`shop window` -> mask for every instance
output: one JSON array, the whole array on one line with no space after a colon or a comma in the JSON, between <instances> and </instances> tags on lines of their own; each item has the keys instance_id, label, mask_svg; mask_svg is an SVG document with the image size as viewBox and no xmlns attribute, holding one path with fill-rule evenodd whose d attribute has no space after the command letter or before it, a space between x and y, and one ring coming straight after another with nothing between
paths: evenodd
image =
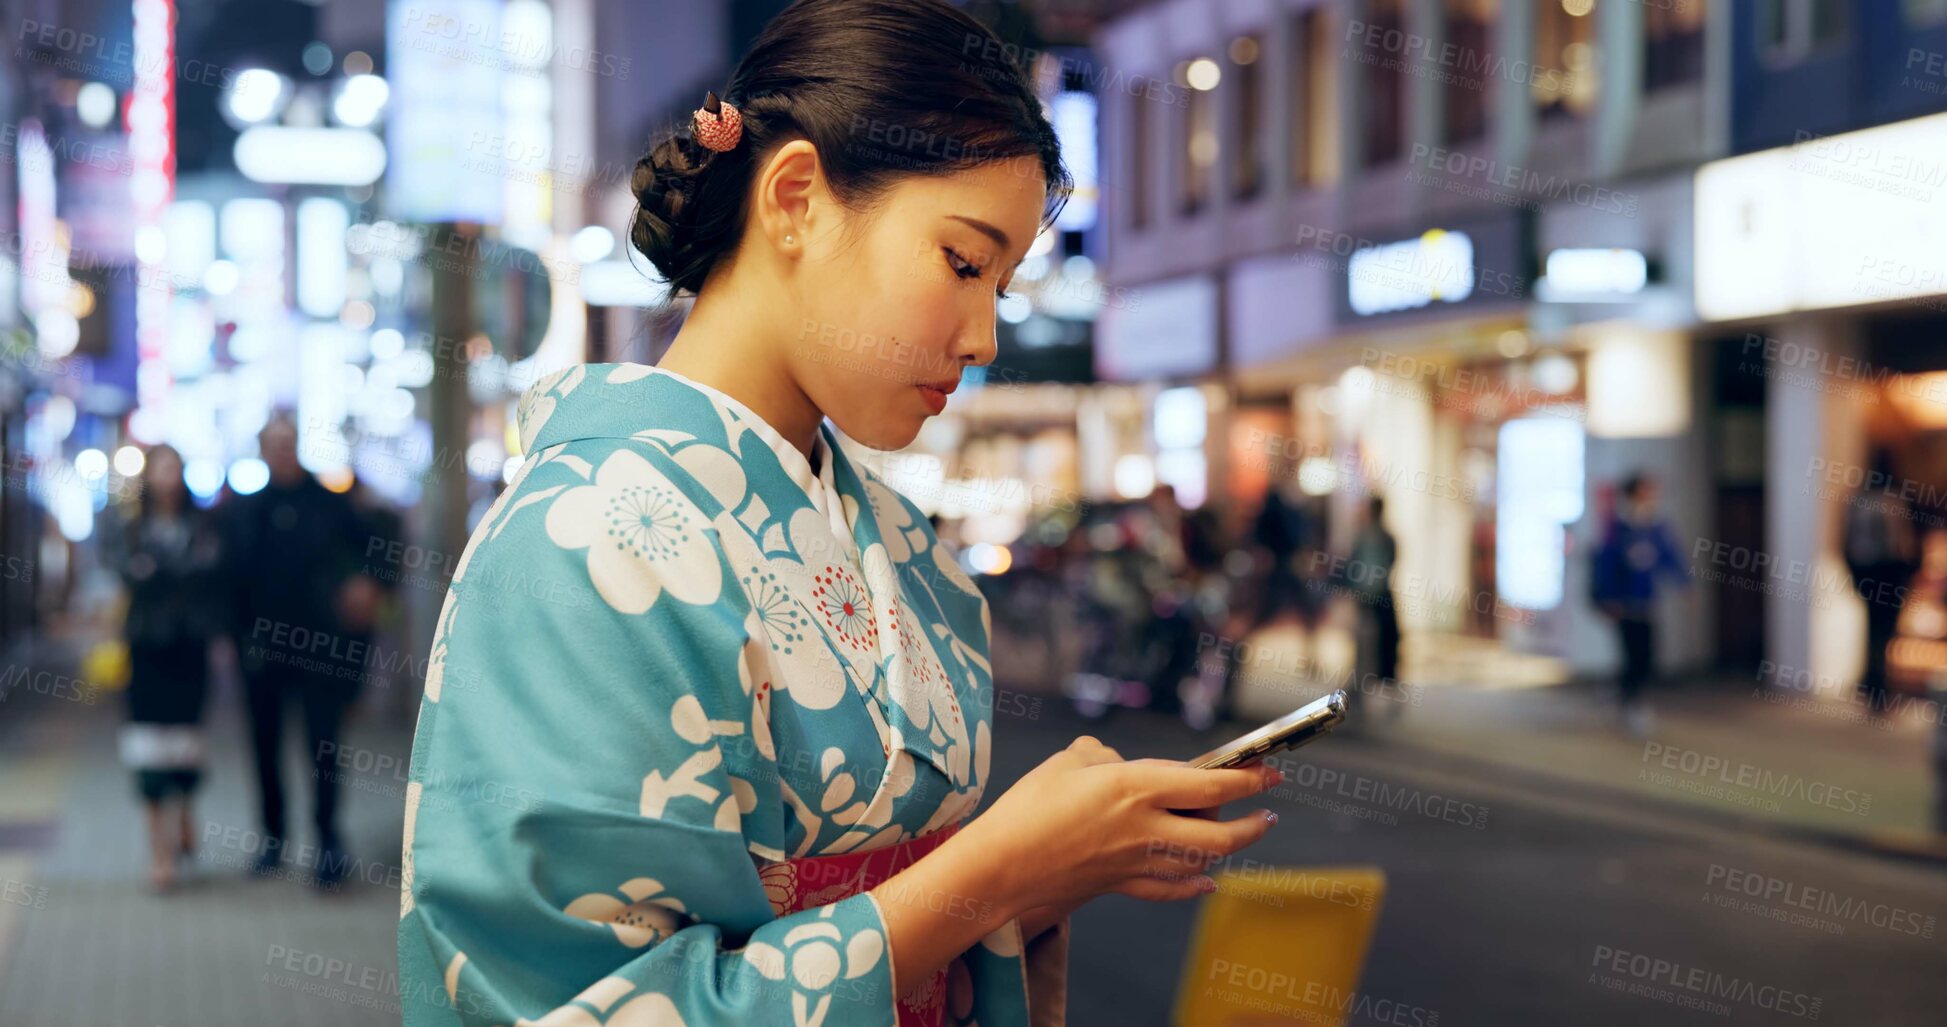
<instances>
[{"instance_id":1,"label":"shop window","mask_svg":"<svg viewBox=\"0 0 1947 1027\"><path fill-rule=\"evenodd\" d=\"M1219 154L1219 142L1215 89L1221 77L1221 71L1217 62L1207 57L1200 57L1180 63L1176 77L1180 87L1187 89L1187 103L1180 108L1177 169L1179 190L1178 209L1183 216L1192 216L1203 210L1210 200L1212 183Z\"/></svg>"},{"instance_id":2,"label":"shop window","mask_svg":"<svg viewBox=\"0 0 1947 1027\"><path fill-rule=\"evenodd\" d=\"M1593 108L1598 92L1599 78L1594 40L1596 0L1538 0L1531 94L1542 117L1585 115Z\"/></svg>"},{"instance_id":3,"label":"shop window","mask_svg":"<svg viewBox=\"0 0 1947 1027\"><path fill-rule=\"evenodd\" d=\"M1264 99L1262 85L1261 36L1248 35L1235 38L1229 46L1230 73L1236 85L1232 136L1236 142L1236 152L1232 167L1232 193L1240 199L1250 199L1260 192L1264 183L1265 135Z\"/></svg>"},{"instance_id":4,"label":"shop window","mask_svg":"<svg viewBox=\"0 0 1947 1027\"><path fill-rule=\"evenodd\" d=\"M1333 57L1335 42L1329 35L1326 9L1316 6L1298 12L1292 25L1290 62L1291 121L1289 133L1292 184L1306 188L1328 185L1336 178L1338 150L1335 65Z\"/></svg>"},{"instance_id":5,"label":"shop window","mask_svg":"<svg viewBox=\"0 0 1947 1027\"><path fill-rule=\"evenodd\" d=\"M1402 155L1405 130L1405 77L1401 69L1411 53L1404 43L1404 6L1402 0L1366 0L1363 9L1366 25L1359 39L1365 102L1363 107L1362 166L1369 167L1396 161Z\"/></svg>"},{"instance_id":6,"label":"shop window","mask_svg":"<svg viewBox=\"0 0 1947 1027\"><path fill-rule=\"evenodd\" d=\"M1696 82L1702 78L1704 48L1703 44L1707 10L1706 0L1691 0L1684 4L1668 7L1651 5L1645 7L1644 91L1650 92L1667 87Z\"/></svg>"},{"instance_id":7,"label":"shop window","mask_svg":"<svg viewBox=\"0 0 1947 1027\"><path fill-rule=\"evenodd\" d=\"M1129 182L1129 222L1132 229L1143 229L1149 224L1152 187L1150 148L1151 122L1156 103L1144 97L1134 97L1129 104L1130 139L1128 152Z\"/></svg>"},{"instance_id":8,"label":"shop window","mask_svg":"<svg viewBox=\"0 0 1947 1027\"><path fill-rule=\"evenodd\" d=\"M1492 30L1498 11L1498 0L1445 0L1443 7L1446 51L1455 55L1441 70L1452 78L1442 91L1445 98L1444 138L1448 146L1467 143L1484 136L1492 91L1486 70L1494 64L1489 54Z\"/></svg>"},{"instance_id":9,"label":"shop window","mask_svg":"<svg viewBox=\"0 0 1947 1027\"><path fill-rule=\"evenodd\" d=\"M1833 48L1842 43L1847 35L1845 0L1764 0L1760 7L1759 28L1763 50L1767 58L1775 63L1795 63Z\"/></svg>"}]
</instances>

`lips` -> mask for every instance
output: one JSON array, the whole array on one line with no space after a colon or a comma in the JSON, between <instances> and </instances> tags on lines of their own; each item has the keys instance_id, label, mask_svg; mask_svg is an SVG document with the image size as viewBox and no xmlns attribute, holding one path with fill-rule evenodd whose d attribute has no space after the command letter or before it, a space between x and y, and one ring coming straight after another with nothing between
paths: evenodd
<instances>
[{"instance_id":1,"label":"lips","mask_svg":"<svg viewBox=\"0 0 1947 1027\"><path fill-rule=\"evenodd\" d=\"M939 383L916 383L915 386L935 414L942 412L947 404L947 397L957 388L958 380Z\"/></svg>"}]
</instances>

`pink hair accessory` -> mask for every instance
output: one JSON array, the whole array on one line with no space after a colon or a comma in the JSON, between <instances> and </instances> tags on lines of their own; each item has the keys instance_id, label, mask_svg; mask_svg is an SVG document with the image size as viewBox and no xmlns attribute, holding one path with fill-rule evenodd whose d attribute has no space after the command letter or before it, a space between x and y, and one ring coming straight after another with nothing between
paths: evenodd
<instances>
[{"instance_id":1,"label":"pink hair accessory","mask_svg":"<svg viewBox=\"0 0 1947 1027\"><path fill-rule=\"evenodd\" d=\"M717 152L726 152L736 147L741 139L742 129L741 115L736 105L720 100L713 91L706 93L705 105L694 112L692 120L693 133L697 141L707 149Z\"/></svg>"}]
</instances>

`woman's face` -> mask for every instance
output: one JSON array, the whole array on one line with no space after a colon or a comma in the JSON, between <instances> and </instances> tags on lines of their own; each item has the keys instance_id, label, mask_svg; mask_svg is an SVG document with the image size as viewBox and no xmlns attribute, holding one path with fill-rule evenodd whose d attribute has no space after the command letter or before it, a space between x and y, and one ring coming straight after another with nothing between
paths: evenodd
<instances>
[{"instance_id":1,"label":"woman's face","mask_svg":"<svg viewBox=\"0 0 1947 1027\"><path fill-rule=\"evenodd\" d=\"M787 352L793 376L816 406L848 436L877 450L899 449L911 443L925 419L940 412L966 365L986 365L994 359L996 303L1037 234L1047 195L1039 160L1023 156L940 176L903 175L870 209L851 216L835 230L844 234L838 244L808 249L801 306L804 314Z\"/></svg>"}]
</instances>

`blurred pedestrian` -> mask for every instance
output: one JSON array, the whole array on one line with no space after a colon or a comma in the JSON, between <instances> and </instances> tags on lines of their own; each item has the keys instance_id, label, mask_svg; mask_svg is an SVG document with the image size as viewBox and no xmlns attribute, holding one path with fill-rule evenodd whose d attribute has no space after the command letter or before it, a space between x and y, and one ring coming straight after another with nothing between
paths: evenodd
<instances>
[{"instance_id":1,"label":"blurred pedestrian","mask_svg":"<svg viewBox=\"0 0 1947 1027\"><path fill-rule=\"evenodd\" d=\"M1184 544L1186 515L1173 485L1161 484L1155 487L1142 505L1149 515L1149 524L1139 526L1139 541L1155 571L1173 580L1186 572L1187 556Z\"/></svg>"},{"instance_id":2,"label":"blurred pedestrian","mask_svg":"<svg viewBox=\"0 0 1947 1027\"><path fill-rule=\"evenodd\" d=\"M270 472L265 488L232 501L225 520L227 572L235 605L235 634L248 705L264 842L253 869L257 874L271 874L281 865L288 842L280 759L286 704L294 694L304 715L308 757L314 774L315 882L328 889L344 876L349 862L337 825L339 734L344 712L355 697L363 673L377 588L371 577L357 573L370 526L346 496L328 490L299 462L297 425L280 415L259 433L260 453Z\"/></svg>"},{"instance_id":3,"label":"blurred pedestrian","mask_svg":"<svg viewBox=\"0 0 1947 1027\"><path fill-rule=\"evenodd\" d=\"M1652 717L1641 695L1655 668L1655 615L1663 577L1678 580L1688 589L1691 575L1659 510L1660 486L1654 478L1641 472L1630 475L1623 483L1621 501L1604 528L1602 540L1592 556L1591 593L1598 608L1615 623L1622 652L1622 663L1618 679L1619 709L1627 728L1635 735L1647 735L1652 728Z\"/></svg>"},{"instance_id":4,"label":"blurred pedestrian","mask_svg":"<svg viewBox=\"0 0 1947 1027\"><path fill-rule=\"evenodd\" d=\"M1183 711L1184 685L1195 676L1198 651L1198 624L1196 618L1196 576L1188 555L1189 514L1183 509L1174 487L1165 483L1154 488L1145 503L1151 521L1141 532L1144 577L1142 590L1149 607L1135 627L1137 636L1145 641L1150 652L1143 681L1149 685L1149 707L1164 713L1179 713Z\"/></svg>"},{"instance_id":5,"label":"blurred pedestrian","mask_svg":"<svg viewBox=\"0 0 1947 1027\"><path fill-rule=\"evenodd\" d=\"M122 633L129 650L131 672L126 694L128 719L119 736L120 757L135 773L137 789L144 804L150 848L150 883L158 891L168 890L177 880L176 861L195 852L191 805L207 760L207 742L202 726L209 670L208 647L219 630L219 613L210 596L219 557L218 538L210 518L188 500L180 454L170 446L160 444L147 451L139 498L103 537L104 560L119 574L129 594Z\"/></svg>"},{"instance_id":6,"label":"blurred pedestrian","mask_svg":"<svg viewBox=\"0 0 1947 1027\"><path fill-rule=\"evenodd\" d=\"M1849 502L1844 521L1843 555L1857 591L1866 605L1867 625L1865 664L1859 687L1873 716L1883 715L1888 707L1887 652L1895 635L1907 590L1922 564L1911 509L1902 495L1887 486L1897 481L1891 452L1881 447L1872 458L1871 472Z\"/></svg>"},{"instance_id":7,"label":"blurred pedestrian","mask_svg":"<svg viewBox=\"0 0 1947 1027\"><path fill-rule=\"evenodd\" d=\"M1354 543L1348 568L1352 581L1352 593L1361 610L1360 648L1368 655L1359 661L1361 675L1358 685L1379 688L1397 680L1401 637L1391 580L1397 557L1397 542L1384 525L1385 502L1383 496L1373 495L1369 501L1366 521Z\"/></svg>"},{"instance_id":8,"label":"blurred pedestrian","mask_svg":"<svg viewBox=\"0 0 1947 1027\"><path fill-rule=\"evenodd\" d=\"M1296 565L1297 557L1307 540L1302 509L1287 496L1287 490L1293 487L1293 482L1280 482L1267 491L1253 524L1252 537L1268 562L1268 572L1263 582L1260 604L1252 625L1254 629L1274 620L1286 610L1302 611L1305 607L1303 584Z\"/></svg>"}]
</instances>

